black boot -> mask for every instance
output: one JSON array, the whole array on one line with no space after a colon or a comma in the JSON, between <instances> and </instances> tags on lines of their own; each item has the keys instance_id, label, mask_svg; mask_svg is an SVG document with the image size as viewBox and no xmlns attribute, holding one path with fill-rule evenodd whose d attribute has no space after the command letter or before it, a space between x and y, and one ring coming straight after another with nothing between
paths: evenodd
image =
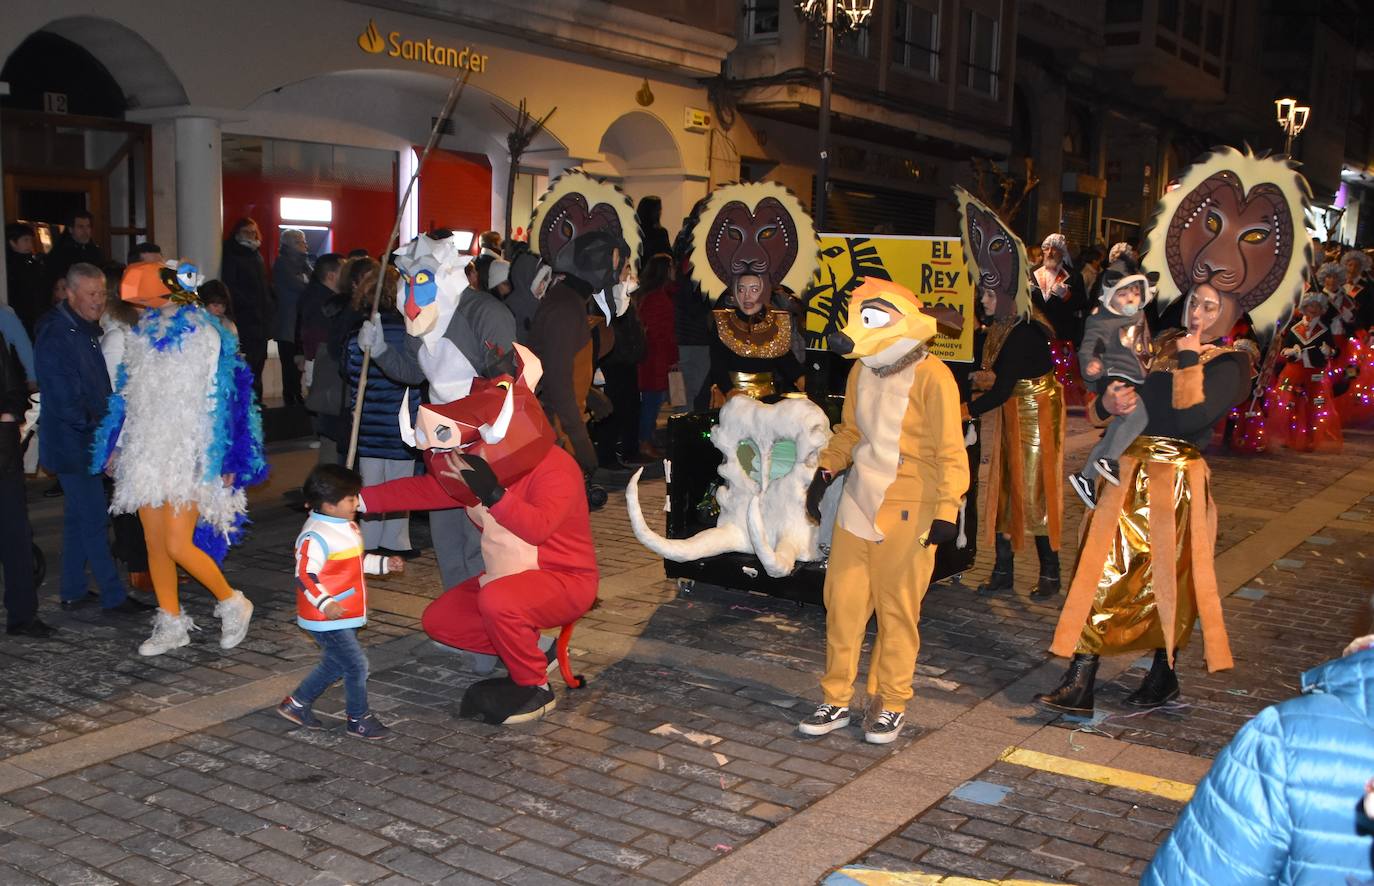
<instances>
[{"instance_id":1,"label":"black boot","mask_svg":"<svg viewBox=\"0 0 1374 886\"><path fill-rule=\"evenodd\" d=\"M1061 589L1060 565L1058 552L1052 549L1048 536L1036 535L1035 539L1040 566L1039 578L1030 593L1031 597L1040 598L1057 595Z\"/></svg>"},{"instance_id":2,"label":"black boot","mask_svg":"<svg viewBox=\"0 0 1374 886\"><path fill-rule=\"evenodd\" d=\"M988 595L999 592L1013 589L1014 585L1013 577L1014 557L1011 539L998 534L995 541L995 562L994 567L986 582L980 585L977 589L978 595Z\"/></svg>"},{"instance_id":3,"label":"black boot","mask_svg":"<svg viewBox=\"0 0 1374 886\"><path fill-rule=\"evenodd\" d=\"M1088 717L1092 716L1094 708L1094 682L1099 663L1099 656L1094 654L1077 654L1073 656L1070 666L1059 686L1052 692L1034 696L1035 703L1056 712Z\"/></svg>"},{"instance_id":4,"label":"black boot","mask_svg":"<svg viewBox=\"0 0 1374 886\"><path fill-rule=\"evenodd\" d=\"M1126 705L1142 708L1154 708L1162 706L1176 698L1180 692L1176 672L1169 664L1166 650L1156 648L1151 668L1138 689L1124 700Z\"/></svg>"}]
</instances>

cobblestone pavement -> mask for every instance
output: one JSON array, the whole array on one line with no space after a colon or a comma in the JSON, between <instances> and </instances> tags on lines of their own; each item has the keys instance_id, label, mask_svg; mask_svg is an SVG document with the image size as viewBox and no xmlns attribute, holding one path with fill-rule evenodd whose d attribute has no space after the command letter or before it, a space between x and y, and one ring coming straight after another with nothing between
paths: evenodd
<instances>
[{"instance_id":1,"label":"cobblestone pavement","mask_svg":"<svg viewBox=\"0 0 1374 886\"><path fill-rule=\"evenodd\" d=\"M332 727L320 733L292 729L269 709L315 660L314 646L293 626L289 547L302 518L280 495L308 468L309 451L276 454L274 484L254 496L254 537L228 559L227 574L258 606L249 640L227 655L219 652L209 596L194 584L182 589L188 610L207 629L186 648L152 660L134 654L147 623L45 606L59 641L5 641L0 655L0 883L675 883L812 882L842 864L972 877L1082 883L1133 883L1183 805L1176 799L998 758L1012 744L1062 758L1194 783L1232 733L1261 707L1294 694L1301 671L1337 654L1374 575L1373 435L1351 434L1343 455L1210 457L1223 522L1218 547L1228 625L1238 664L1233 672L1207 675L1197 647L1181 654L1182 699L1170 709L1128 718L1119 704L1143 674L1143 661L1106 669L1094 722L1053 719L1026 706L1030 693L1050 687L1063 665L1045 652L1059 608L1026 596L1037 569L1031 551L1017 559L1018 593L986 600L956 580L933 587L925 602L921 656L909 729L892 747L867 746L852 729L813 741L797 740L794 722L812 706L824 649L821 610L702 586L681 594L630 533L619 492L593 519L603 576L600 605L581 621L573 638L574 666L590 685L561 692L558 711L542 722L506 731L457 717L457 701L474 677L417 633L418 613L440 590L424 520L413 521L419 556L403 576L375 580L372 624L363 634L372 656L371 702L397 735L381 745L347 740L337 726L343 695L335 688L318 705ZM30 503L40 542L56 565L61 502L42 498L35 482ZM1077 419L1071 424L1070 464L1090 446L1092 436ZM1066 578L1082 507L1067 505ZM658 509L664 486L659 480L642 486L646 514ZM974 586L991 566L988 551L963 581Z\"/></svg>"}]
</instances>

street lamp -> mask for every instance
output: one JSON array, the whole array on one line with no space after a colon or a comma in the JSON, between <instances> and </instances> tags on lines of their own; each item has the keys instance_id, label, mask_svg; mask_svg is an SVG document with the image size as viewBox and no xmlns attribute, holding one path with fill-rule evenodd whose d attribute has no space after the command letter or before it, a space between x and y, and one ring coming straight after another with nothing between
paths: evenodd
<instances>
[{"instance_id":1,"label":"street lamp","mask_svg":"<svg viewBox=\"0 0 1374 886\"><path fill-rule=\"evenodd\" d=\"M1284 154L1291 155L1292 142L1303 130L1307 125L1310 115L1311 107L1299 105L1296 99L1290 98L1282 98L1275 101L1277 123L1284 132L1286 137Z\"/></svg>"},{"instance_id":2,"label":"street lamp","mask_svg":"<svg viewBox=\"0 0 1374 886\"><path fill-rule=\"evenodd\" d=\"M797 13L805 20L822 27L824 35L823 67L821 73L820 116L818 130L818 162L814 211L817 231L825 231L828 178L831 91L833 75L833 53L836 28L846 29L863 27L872 11L873 0L796 0Z\"/></svg>"}]
</instances>

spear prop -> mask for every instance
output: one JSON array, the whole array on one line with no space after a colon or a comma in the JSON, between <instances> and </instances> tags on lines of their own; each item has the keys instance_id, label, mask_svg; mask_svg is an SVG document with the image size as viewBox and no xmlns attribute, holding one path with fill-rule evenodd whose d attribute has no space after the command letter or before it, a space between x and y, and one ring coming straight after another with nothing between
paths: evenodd
<instances>
[{"instance_id":1,"label":"spear prop","mask_svg":"<svg viewBox=\"0 0 1374 886\"><path fill-rule=\"evenodd\" d=\"M455 78L443 107L433 126L427 143L418 161L400 202L394 224L386 244L380 254L381 262L368 318L377 316L386 273L385 258L397 240L402 219L406 206L425 163L465 89L471 72L466 70L460 78ZM352 468L355 463L363 404L370 363L370 348L363 348L360 375L353 409L349 444L347 452L346 466Z\"/></svg>"}]
</instances>

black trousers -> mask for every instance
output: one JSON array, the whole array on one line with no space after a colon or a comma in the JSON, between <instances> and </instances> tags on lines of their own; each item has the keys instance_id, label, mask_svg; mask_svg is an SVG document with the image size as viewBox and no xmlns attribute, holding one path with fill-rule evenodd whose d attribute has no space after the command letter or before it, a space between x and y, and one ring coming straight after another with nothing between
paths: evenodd
<instances>
[{"instance_id":1,"label":"black trousers","mask_svg":"<svg viewBox=\"0 0 1374 886\"><path fill-rule=\"evenodd\" d=\"M240 349L247 364L253 375L253 390L260 404L263 396L263 388L262 375L267 355L267 341L263 339L249 338L245 337L240 339Z\"/></svg>"},{"instance_id":2,"label":"black trousers","mask_svg":"<svg viewBox=\"0 0 1374 886\"><path fill-rule=\"evenodd\" d=\"M137 513L112 515L111 520L114 537L112 550L116 558L124 563L129 572L149 572L148 559L142 523ZM107 478L104 482L107 498L113 495L113 482Z\"/></svg>"},{"instance_id":3,"label":"black trousers","mask_svg":"<svg viewBox=\"0 0 1374 886\"><path fill-rule=\"evenodd\" d=\"M605 381L604 392L613 405L613 413L591 427L599 459L604 464L612 464L618 454L623 458L635 458L639 453L639 395L637 366L605 364L601 367Z\"/></svg>"},{"instance_id":4,"label":"black trousers","mask_svg":"<svg viewBox=\"0 0 1374 886\"><path fill-rule=\"evenodd\" d=\"M303 402L301 395L301 374L296 364L295 358L301 352L294 341L283 341L277 340L277 344L281 366L281 374L283 393L283 400L286 405L297 405Z\"/></svg>"},{"instance_id":5,"label":"black trousers","mask_svg":"<svg viewBox=\"0 0 1374 886\"><path fill-rule=\"evenodd\" d=\"M0 564L4 578L4 599L7 627L19 627L36 618L37 601L32 550L32 532L28 517L24 476L21 463L8 464L0 461L0 528ZM0 459L5 452L18 453L18 423L0 421L0 435L14 437L0 442Z\"/></svg>"}]
</instances>

